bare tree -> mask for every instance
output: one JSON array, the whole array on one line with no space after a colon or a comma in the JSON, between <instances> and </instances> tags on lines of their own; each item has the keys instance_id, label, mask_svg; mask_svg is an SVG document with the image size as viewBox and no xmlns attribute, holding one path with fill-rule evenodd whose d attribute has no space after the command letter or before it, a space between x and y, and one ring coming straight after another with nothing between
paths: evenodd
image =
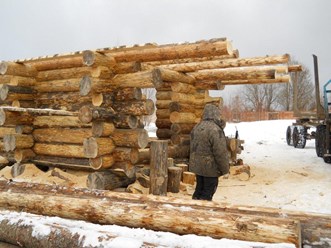
<instances>
[{"instance_id":1,"label":"bare tree","mask_svg":"<svg viewBox=\"0 0 331 248\"><path fill-rule=\"evenodd\" d=\"M278 97L278 102L282 109L288 111L293 109L293 86L293 82L297 82L298 93L297 100L297 106L299 110L306 111L313 109L316 105L314 91L314 86L311 75L310 71L306 66L302 65L302 71L296 72L291 73L291 81L292 83L288 84L283 84L279 87L281 88ZM301 64L295 60L291 60L289 64Z\"/></svg>"}]
</instances>

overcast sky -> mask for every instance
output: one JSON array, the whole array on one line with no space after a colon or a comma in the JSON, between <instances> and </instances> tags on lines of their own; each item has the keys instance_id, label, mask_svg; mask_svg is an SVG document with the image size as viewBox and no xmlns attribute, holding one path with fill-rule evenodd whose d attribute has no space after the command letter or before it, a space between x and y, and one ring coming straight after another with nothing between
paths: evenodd
<instances>
[{"instance_id":1,"label":"overcast sky","mask_svg":"<svg viewBox=\"0 0 331 248\"><path fill-rule=\"evenodd\" d=\"M0 60L9 60L70 52L80 50L154 42L161 44L225 37L232 41L233 47L239 49L240 57L248 57L281 54L287 53L312 69L312 53L316 54L319 59L320 78L321 84L331 79L331 0L157 0L56 0L52 1L42 0L0 0L0 21L1 25L0 46Z\"/></svg>"}]
</instances>

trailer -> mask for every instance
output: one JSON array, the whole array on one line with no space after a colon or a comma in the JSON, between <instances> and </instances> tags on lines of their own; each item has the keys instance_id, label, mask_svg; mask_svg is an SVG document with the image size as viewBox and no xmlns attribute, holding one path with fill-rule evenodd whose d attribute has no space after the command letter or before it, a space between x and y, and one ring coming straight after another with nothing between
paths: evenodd
<instances>
[{"instance_id":1,"label":"trailer","mask_svg":"<svg viewBox=\"0 0 331 248\"><path fill-rule=\"evenodd\" d=\"M314 64L315 92L316 104L316 112L303 112L298 110L297 105L297 100L298 90L296 77L293 81L293 89L294 93L293 102L293 109L296 120L292 125L287 127L286 134L287 145L302 149L305 148L306 142L308 140L315 139L315 148L317 156L323 158L326 163L331 163L331 154L330 150L331 146L330 141L331 136L330 132L331 114L330 110L331 102L331 79L323 86L323 105L321 104L320 93L318 69L318 63L317 56L313 54Z\"/></svg>"}]
</instances>

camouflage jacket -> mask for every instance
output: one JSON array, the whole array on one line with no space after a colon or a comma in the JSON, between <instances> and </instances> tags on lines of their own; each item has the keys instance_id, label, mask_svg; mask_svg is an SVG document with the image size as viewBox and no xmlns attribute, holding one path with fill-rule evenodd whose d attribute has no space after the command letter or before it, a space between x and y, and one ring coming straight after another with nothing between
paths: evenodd
<instances>
[{"instance_id":1,"label":"camouflage jacket","mask_svg":"<svg viewBox=\"0 0 331 248\"><path fill-rule=\"evenodd\" d=\"M208 177L218 177L225 174L229 173L229 161L226 140L222 127L221 128L222 124L219 118L219 115L214 117L207 114L204 114L201 122L195 126L191 132L190 154L189 169L192 172L198 175Z\"/></svg>"}]
</instances>

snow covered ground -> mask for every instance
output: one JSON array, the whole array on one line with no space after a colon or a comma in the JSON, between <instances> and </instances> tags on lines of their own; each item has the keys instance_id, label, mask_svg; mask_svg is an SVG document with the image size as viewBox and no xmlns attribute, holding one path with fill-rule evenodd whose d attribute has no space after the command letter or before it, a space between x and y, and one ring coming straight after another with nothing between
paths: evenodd
<instances>
[{"instance_id":1,"label":"snow covered ground","mask_svg":"<svg viewBox=\"0 0 331 248\"><path fill-rule=\"evenodd\" d=\"M331 164L324 163L323 159L317 156L315 150L314 140L308 140L305 149L297 149L286 144L286 127L292 124L293 120L276 120L272 121L267 121L240 123L235 124L233 123L227 124L225 130L226 136L235 135L235 127L238 128L240 139L245 139L244 150L240 156L246 165L247 163L251 168L252 177L247 181L239 181L234 177L227 179L221 179L215 200L227 202L235 204L260 206L280 208L290 210L298 210L331 214Z\"/></svg>"},{"instance_id":2,"label":"snow covered ground","mask_svg":"<svg viewBox=\"0 0 331 248\"><path fill-rule=\"evenodd\" d=\"M235 126L239 131L240 139L245 139L244 150L239 157L251 167L251 179L242 182L239 177L235 176L220 179L220 185L213 200L233 204L273 207L291 210L298 210L331 214L331 164L324 163L322 159L316 156L314 145L314 141L308 141L305 149L296 149L287 145L285 138L286 128L294 121L288 120L278 120L274 121L266 121L245 123L227 124L225 130L226 136L235 135ZM34 235L45 235L52 222L67 227L73 233L80 233L83 238L83 244L89 247L141 247L143 242L155 243L160 247L225 247L234 248L263 247L277 247L282 248L295 246L290 244L271 244L255 243L224 239L218 240L207 237L201 237L194 235L188 235L180 236L175 234L163 232L157 232L141 229L134 229L110 225L103 226L81 221L75 221L54 217L44 217L23 213L18 213L6 211L0 211L0 220L9 219L14 222L38 223ZM109 243L99 239L105 232L114 234L117 238ZM149 127L150 136L155 136L155 127Z\"/></svg>"}]
</instances>

